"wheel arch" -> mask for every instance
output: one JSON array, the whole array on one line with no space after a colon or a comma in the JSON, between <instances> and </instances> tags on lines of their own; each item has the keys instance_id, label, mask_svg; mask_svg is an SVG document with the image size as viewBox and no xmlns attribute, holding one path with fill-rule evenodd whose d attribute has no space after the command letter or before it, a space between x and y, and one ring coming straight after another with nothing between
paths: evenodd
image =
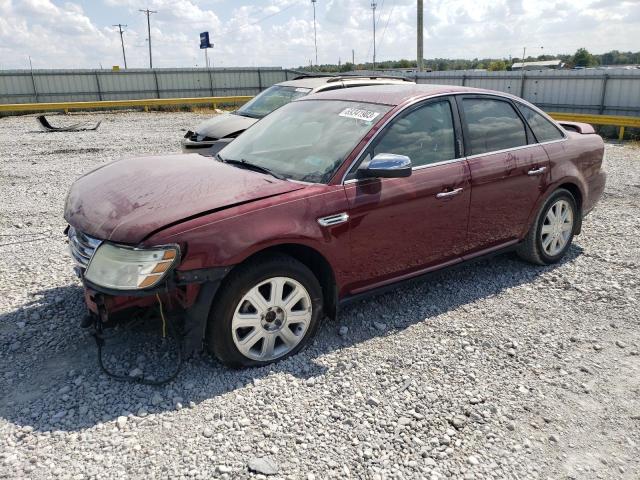
<instances>
[{"instance_id":1,"label":"wheel arch","mask_svg":"<svg viewBox=\"0 0 640 480\"><path fill-rule=\"evenodd\" d=\"M318 280L322 288L324 304L324 315L334 319L337 314L338 297L336 281L334 271L326 257L316 249L307 245L296 243L282 243L269 246L255 252L245 258L240 264L245 264L266 256L281 254L287 255L297 260L309 268Z\"/></svg>"},{"instance_id":2,"label":"wheel arch","mask_svg":"<svg viewBox=\"0 0 640 480\"><path fill-rule=\"evenodd\" d=\"M579 186L575 183L570 182L566 182L557 186L553 191L560 189L566 189L571 193L575 200L579 211L582 212L583 202L583 195L581 190Z\"/></svg>"},{"instance_id":3,"label":"wheel arch","mask_svg":"<svg viewBox=\"0 0 640 480\"><path fill-rule=\"evenodd\" d=\"M540 197L531 212L528 220L526 229L522 234L522 238L524 238L531 227L532 227L540 209L551 195L559 189L565 189L574 197L579 214L576 224L575 235L579 235L581 233L582 221L582 210L584 198L584 194L579 181L570 178L566 178L548 186L544 193Z\"/></svg>"},{"instance_id":4,"label":"wheel arch","mask_svg":"<svg viewBox=\"0 0 640 480\"><path fill-rule=\"evenodd\" d=\"M581 233L582 223L582 212L584 197L583 199L583 194L580 188L576 183L570 182L564 182L553 189L549 194L550 195L559 189L564 189L570 192L575 201L577 209L579 214L577 216L574 235L578 235Z\"/></svg>"}]
</instances>

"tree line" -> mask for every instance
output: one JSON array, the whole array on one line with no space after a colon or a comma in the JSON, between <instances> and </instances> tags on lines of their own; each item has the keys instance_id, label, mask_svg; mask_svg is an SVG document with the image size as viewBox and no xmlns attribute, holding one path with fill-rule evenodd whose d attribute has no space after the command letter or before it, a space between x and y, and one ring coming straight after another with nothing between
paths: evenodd
<instances>
[{"instance_id":1,"label":"tree line","mask_svg":"<svg viewBox=\"0 0 640 480\"><path fill-rule=\"evenodd\" d=\"M528 56L524 62L551 60L559 59L564 63L566 68L626 65L640 65L640 52L622 52L615 50L601 54L593 54L584 48L580 48L573 54ZM427 59L423 60L424 69L435 71L484 69L492 71L510 70L513 63L522 62L521 58L514 57L509 59L505 58L461 59L449 59L443 58ZM349 62L342 64L325 64L317 66L300 66L299 70L327 72L346 72L354 70L373 70L373 63L367 63L355 64ZM408 69L417 68L416 60L401 59L401 60L382 61L376 63L376 69Z\"/></svg>"}]
</instances>

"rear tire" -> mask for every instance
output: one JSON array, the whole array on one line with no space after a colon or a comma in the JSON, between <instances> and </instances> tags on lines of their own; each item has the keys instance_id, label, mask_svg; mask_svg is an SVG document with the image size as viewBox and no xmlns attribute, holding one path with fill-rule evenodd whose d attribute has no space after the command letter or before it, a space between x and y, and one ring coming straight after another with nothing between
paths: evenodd
<instances>
[{"instance_id":1,"label":"rear tire","mask_svg":"<svg viewBox=\"0 0 640 480\"><path fill-rule=\"evenodd\" d=\"M529 262L540 265L547 265L555 263L562 259L570 247L578 224L578 211L575 199L569 191L564 189L557 189L542 205L530 230L517 250L517 254L523 259Z\"/></svg>"},{"instance_id":2,"label":"rear tire","mask_svg":"<svg viewBox=\"0 0 640 480\"><path fill-rule=\"evenodd\" d=\"M297 353L306 347L317 331L322 315L323 298L321 285L310 269L300 262L286 255L273 255L236 267L225 280L211 310L207 325L206 342L208 348L222 363L233 368L261 366L281 360Z\"/></svg>"}]
</instances>

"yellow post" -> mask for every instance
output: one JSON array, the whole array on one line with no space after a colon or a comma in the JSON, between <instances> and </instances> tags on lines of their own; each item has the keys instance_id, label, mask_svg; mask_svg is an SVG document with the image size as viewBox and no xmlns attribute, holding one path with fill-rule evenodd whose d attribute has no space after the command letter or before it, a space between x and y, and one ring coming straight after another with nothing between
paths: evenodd
<instances>
[{"instance_id":1,"label":"yellow post","mask_svg":"<svg viewBox=\"0 0 640 480\"><path fill-rule=\"evenodd\" d=\"M626 127L622 126L620 127L619 128L619 135L618 137L619 141L623 141L624 138L625 128Z\"/></svg>"}]
</instances>

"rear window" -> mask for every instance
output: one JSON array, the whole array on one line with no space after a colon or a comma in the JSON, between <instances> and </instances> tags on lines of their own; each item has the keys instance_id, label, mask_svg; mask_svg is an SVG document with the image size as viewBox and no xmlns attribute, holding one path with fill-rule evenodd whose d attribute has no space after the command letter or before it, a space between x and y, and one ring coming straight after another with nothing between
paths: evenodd
<instances>
[{"instance_id":1,"label":"rear window","mask_svg":"<svg viewBox=\"0 0 640 480\"><path fill-rule=\"evenodd\" d=\"M528 123L538 142L547 142L562 139L563 135L558 128L543 116L534 110L522 104L518 104L518 107Z\"/></svg>"},{"instance_id":2,"label":"rear window","mask_svg":"<svg viewBox=\"0 0 640 480\"><path fill-rule=\"evenodd\" d=\"M492 99L485 99L465 98L462 103L465 118L468 128L468 141L472 155L507 149L527 145L525 126L516 112L509 102Z\"/></svg>"}]
</instances>

